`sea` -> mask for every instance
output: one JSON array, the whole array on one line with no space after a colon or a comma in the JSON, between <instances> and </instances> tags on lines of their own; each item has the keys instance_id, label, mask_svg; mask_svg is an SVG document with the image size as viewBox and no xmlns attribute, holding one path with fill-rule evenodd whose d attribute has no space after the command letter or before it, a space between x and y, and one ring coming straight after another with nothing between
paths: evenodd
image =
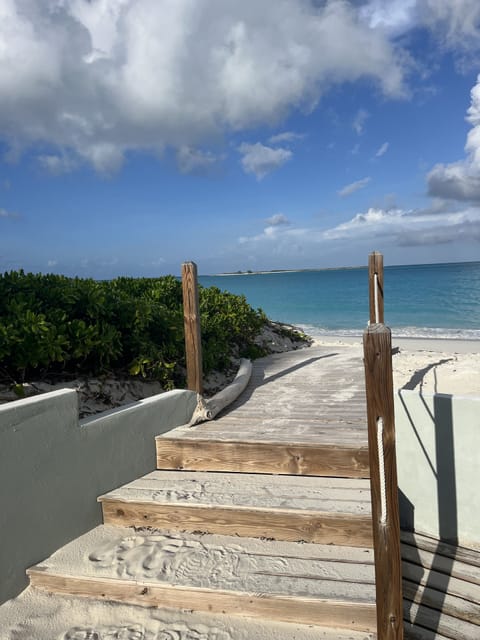
<instances>
[{"instance_id":1,"label":"sea","mask_svg":"<svg viewBox=\"0 0 480 640\"><path fill-rule=\"evenodd\" d=\"M204 286L213 286L237 294L243 294L251 306L262 309L270 319L300 327L307 333L317 338L328 336L360 336L368 322L369 313L368 290L368 272L366 267L334 269L200 276L199 281ZM394 336L405 337L480 340L480 262L387 266L384 270L384 298L385 324L391 328Z\"/></svg>"}]
</instances>

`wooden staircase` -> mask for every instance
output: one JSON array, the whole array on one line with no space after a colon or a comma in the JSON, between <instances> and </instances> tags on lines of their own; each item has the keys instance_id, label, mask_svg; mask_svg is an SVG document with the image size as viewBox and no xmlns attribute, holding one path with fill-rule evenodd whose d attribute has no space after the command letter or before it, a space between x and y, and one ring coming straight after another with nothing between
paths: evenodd
<instances>
[{"instance_id":1,"label":"wooden staircase","mask_svg":"<svg viewBox=\"0 0 480 640\"><path fill-rule=\"evenodd\" d=\"M250 387L223 417L192 429L181 427L156 438L158 470L100 497L105 524L82 536L28 571L32 587L19 603L6 608L0 628L0 640L77 640L81 638L150 640L372 640L376 637L375 577L372 544L372 523L363 392L358 356L339 354L337 369L330 367L330 377L341 376L341 393L319 380L325 374L321 366L310 367L308 386L305 382L305 368L325 356L325 350L311 350L258 361ZM418 536L403 535L406 638L421 640L478 640L480 636L480 562L473 552L456 555L444 545L441 549ZM18 620L21 611L34 610L40 603L44 609L34 622L9 627L8 620ZM303 414L296 407L311 404L313 393L328 410ZM439 588L454 579L454 593L446 596ZM60 611L70 624L57 622Z\"/></svg>"},{"instance_id":2,"label":"wooden staircase","mask_svg":"<svg viewBox=\"0 0 480 640\"><path fill-rule=\"evenodd\" d=\"M278 476L262 474L259 467L252 473L217 473L210 446L197 446L196 453L199 470L209 466L210 471L157 471L100 498L105 524L60 550L46 562L29 570L31 585L53 593L102 598L136 605L177 607L216 613L233 613L252 617L331 628L334 636L340 628L370 634L375 631L375 596L369 488L367 480L328 477ZM274 460L268 443L256 443L260 453L263 449ZM157 447L161 450L163 440L159 437ZM169 446L176 441L170 437Z\"/></svg>"}]
</instances>

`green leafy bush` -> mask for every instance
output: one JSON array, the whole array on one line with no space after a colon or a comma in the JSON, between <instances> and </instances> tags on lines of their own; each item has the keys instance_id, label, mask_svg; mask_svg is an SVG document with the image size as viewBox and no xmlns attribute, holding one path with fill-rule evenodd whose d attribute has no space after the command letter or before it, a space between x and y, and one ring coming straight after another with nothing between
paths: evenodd
<instances>
[{"instance_id":1,"label":"green leafy bush","mask_svg":"<svg viewBox=\"0 0 480 640\"><path fill-rule=\"evenodd\" d=\"M171 275L161 278L120 278L107 282L53 275L28 274L18 271L0 275L0 366L2 374L17 382L32 377L55 373L70 374L95 374L113 369L160 380L166 389L181 383L185 363L182 294L180 281ZM253 341L267 320L263 312L251 308L244 297L222 292L218 288L200 288L200 303L204 372L226 367L234 355L260 355Z\"/></svg>"}]
</instances>

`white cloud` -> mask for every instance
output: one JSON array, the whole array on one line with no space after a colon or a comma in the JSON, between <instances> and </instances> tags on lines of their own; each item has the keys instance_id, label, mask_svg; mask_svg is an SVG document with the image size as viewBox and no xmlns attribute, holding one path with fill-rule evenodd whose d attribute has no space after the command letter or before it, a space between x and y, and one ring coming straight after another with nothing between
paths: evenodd
<instances>
[{"instance_id":1,"label":"white cloud","mask_svg":"<svg viewBox=\"0 0 480 640\"><path fill-rule=\"evenodd\" d=\"M371 177L366 177L362 179L349 184L345 186L337 192L340 197L346 197L363 188L371 181Z\"/></svg>"},{"instance_id":2,"label":"white cloud","mask_svg":"<svg viewBox=\"0 0 480 640\"><path fill-rule=\"evenodd\" d=\"M403 224L406 216L408 216L410 212L399 209L391 209L387 210L374 208L369 208L366 213L358 213L352 219L326 231L324 236L328 239L336 239L348 237L357 237L365 233L373 235L375 230L390 228L392 224L395 225Z\"/></svg>"},{"instance_id":3,"label":"white cloud","mask_svg":"<svg viewBox=\"0 0 480 640\"><path fill-rule=\"evenodd\" d=\"M304 134L299 134L291 131L287 131L271 136L268 141L271 144L275 144L292 142L303 139L305 137Z\"/></svg>"},{"instance_id":4,"label":"white cloud","mask_svg":"<svg viewBox=\"0 0 480 640\"><path fill-rule=\"evenodd\" d=\"M217 160L215 156L210 152L206 152L186 146L182 146L177 152L176 157L179 170L183 173L188 174L186 173L202 174L206 173L216 164Z\"/></svg>"},{"instance_id":5,"label":"white cloud","mask_svg":"<svg viewBox=\"0 0 480 640\"><path fill-rule=\"evenodd\" d=\"M254 174L259 181L273 170L281 166L291 158L293 154L290 150L282 148L274 148L266 146L258 142L254 144L243 143L239 146L239 150L242 155L241 163L245 172Z\"/></svg>"},{"instance_id":6,"label":"white cloud","mask_svg":"<svg viewBox=\"0 0 480 640\"><path fill-rule=\"evenodd\" d=\"M477 84L471 89L471 104L467 113L467 119L473 127L468 133L465 148L467 156L464 160L449 164L436 164L427 176L429 194L436 197L462 201L480 201L480 74L477 79Z\"/></svg>"},{"instance_id":7,"label":"white cloud","mask_svg":"<svg viewBox=\"0 0 480 640\"><path fill-rule=\"evenodd\" d=\"M40 143L73 152L100 171L109 173L121 167L126 151L148 150L159 154L166 148L196 148L233 131L281 121L291 110L314 108L321 96L334 84L369 78L388 96L397 96L403 93L404 58L390 42L382 30L373 29L359 18L356 6L337 0L321 3L293 0L242 0L207 0L203 2L155 0L70 0L3 0L0 6L0 135L10 144L12 158L30 145ZM47 165L54 159L43 159Z\"/></svg>"},{"instance_id":8,"label":"white cloud","mask_svg":"<svg viewBox=\"0 0 480 640\"><path fill-rule=\"evenodd\" d=\"M394 34L403 32L411 28L414 24L417 10L418 0L369 0L360 10L360 14L369 24L373 28L382 28Z\"/></svg>"},{"instance_id":9,"label":"white cloud","mask_svg":"<svg viewBox=\"0 0 480 640\"><path fill-rule=\"evenodd\" d=\"M480 46L480 3L476 0L369 0L360 10L360 16L373 28L382 29L394 36L402 34L415 27L425 27L431 30L437 37L442 46L454 50L478 50Z\"/></svg>"},{"instance_id":10,"label":"white cloud","mask_svg":"<svg viewBox=\"0 0 480 640\"><path fill-rule=\"evenodd\" d=\"M388 142L384 142L376 152L375 155L375 157L380 157L384 155L388 149L389 148L389 144Z\"/></svg>"},{"instance_id":11,"label":"white cloud","mask_svg":"<svg viewBox=\"0 0 480 640\"><path fill-rule=\"evenodd\" d=\"M283 214L279 213L275 214L266 220L267 223L271 226L286 225L290 224L290 223L289 219Z\"/></svg>"},{"instance_id":12,"label":"white cloud","mask_svg":"<svg viewBox=\"0 0 480 640\"><path fill-rule=\"evenodd\" d=\"M353 218L328 229L288 227L266 227L261 234L249 237L245 236L238 240L244 251L251 250L266 259L281 256L285 264L300 255L304 261L317 257L320 247L323 255L327 252L334 256L336 252L346 250L349 255L371 246L372 240L378 240L392 248L453 244L461 242L480 243L480 207L470 207L459 211L438 207L434 204L432 208L424 210L406 210L399 208L386 209L370 208L365 212L356 214ZM351 258L347 258L343 264L347 264Z\"/></svg>"},{"instance_id":13,"label":"white cloud","mask_svg":"<svg viewBox=\"0 0 480 640\"><path fill-rule=\"evenodd\" d=\"M359 213L350 220L326 231L324 235L326 239L333 240L347 239L358 241L363 238L388 237L388 241L399 246L410 246L452 243L465 240L480 241L480 208L474 207L458 211L435 207L424 210L383 209L369 208L366 213Z\"/></svg>"},{"instance_id":14,"label":"white cloud","mask_svg":"<svg viewBox=\"0 0 480 640\"><path fill-rule=\"evenodd\" d=\"M57 265L58 263L58 261L54 259L51 259L47 261L47 266L49 267L53 267Z\"/></svg>"},{"instance_id":15,"label":"white cloud","mask_svg":"<svg viewBox=\"0 0 480 640\"><path fill-rule=\"evenodd\" d=\"M362 135L364 133L365 123L369 116L369 113L363 109L359 109L356 114L352 123L353 128L358 135Z\"/></svg>"}]
</instances>

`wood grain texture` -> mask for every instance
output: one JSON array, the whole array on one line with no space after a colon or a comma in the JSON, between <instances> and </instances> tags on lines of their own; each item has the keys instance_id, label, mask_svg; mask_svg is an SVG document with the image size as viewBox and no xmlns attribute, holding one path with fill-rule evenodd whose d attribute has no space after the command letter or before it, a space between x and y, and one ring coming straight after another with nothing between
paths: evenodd
<instances>
[{"instance_id":1,"label":"wood grain texture","mask_svg":"<svg viewBox=\"0 0 480 640\"><path fill-rule=\"evenodd\" d=\"M473 568L477 567L479 569L476 573L478 579L473 581L479 583L480 580L480 550L461 546L453 545L440 541L438 539L418 533L414 533L409 531L401 531L401 540L404 545L409 545L422 550L435 554L436 558L441 557L453 559L466 565L470 565Z\"/></svg>"},{"instance_id":2,"label":"wood grain texture","mask_svg":"<svg viewBox=\"0 0 480 640\"><path fill-rule=\"evenodd\" d=\"M402 579L400 549L400 533L395 443L393 384L390 329L380 324L372 324L364 331L364 358L367 402L367 411L372 507L373 533L376 573L377 631L379 640L403 640L402 606ZM380 418L383 422L383 443L384 477L380 473L379 449L377 439L377 423ZM385 513L382 513L382 482L385 487Z\"/></svg>"},{"instance_id":3,"label":"wood grain texture","mask_svg":"<svg viewBox=\"0 0 480 640\"><path fill-rule=\"evenodd\" d=\"M402 569L403 577L413 582L418 585L427 585L440 592L444 593L447 588L449 594L460 597L467 601L474 602L480 609L480 586L446 574L430 569L426 571L423 567L404 561L402 564Z\"/></svg>"},{"instance_id":4,"label":"wood grain texture","mask_svg":"<svg viewBox=\"0 0 480 640\"><path fill-rule=\"evenodd\" d=\"M229 592L218 590L156 584L141 581L59 575L37 568L29 569L30 583L36 588L53 593L96 598L144 606L156 606L178 608L216 613L229 613L261 618L272 618L279 621L354 629L368 632L375 631L375 605L370 603L337 601L317 598L294 597L257 593Z\"/></svg>"},{"instance_id":5,"label":"wood grain texture","mask_svg":"<svg viewBox=\"0 0 480 640\"><path fill-rule=\"evenodd\" d=\"M432 570L446 575L450 578L456 578L476 585L480 585L480 571L478 566L463 562L459 560L451 559L435 552L426 551L426 550L402 543L401 552L402 560L427 571L423 573L427 575Z\"/></svg>"},{"instance_id":6,"label":"wood grain texture","mask_svg":"<svg viewBox=\"0 0 480 640\"><path fill-rule=\"evenodd\" d=\"M306 444L263 442L223 441L178 438L168 438L161 436L156 438L158 469L178 469L205 471L224 471L254 473L267 473L316 476L332 476L358 478L369 478L368 447L327 445L318 446L314 442Z\"/></svg>"},{"instance_id":7,"label":"wood grain texture","mask_svg":"<svg viewBox=\"0 0 480 640\"><path fill-rule=\"evenodd\" d=\"M225 535L263 538L273 538L286 541L299 541L361 547L372 547L372 532L370 516L336 513L321 513L303 510L267 509L240 507L219 507L215 505L179 505L151 503L135 503L117 500L103 499L102 506L105 524L138 527L146 526L177 531L200 531Z\"/></svg>"},{"instance_id":8,"label":"wood grain texture","mask_svg":"<svg viewBox=\"0 0 480 640\"><path fill-rule=\"evenodd\" d=\"M480 608L479 604L470 600L453 595L450 592L446 594L434 588L424 586L408 580L403 580L403 586L404 600L419 603L433 610L441 611L444 614L478 625L480 634Z\"/></svg>"},{"instance_id":9,"label":"wood grain texture","mask_svg":"<svg viewBox=\"0 0 480 640\"><path fill-rule=\"evenodd\" d=\"M184 317L185 339L187 374L187 388L194 391L202 395L203 390L202 353L201 339L197 269L196 263L191 262L187 262L182 264L182 285Z\"/></svg>"},{"instance_id":10,"label":"wood grain texture","mask_svg":"<svg viewBox=\"0 0 480 640\"><path fill-rule=\"evenodd\" d=\"M405 601L404 608L406 638L430 639L435 640L444 637L454 640L478 640L480 629L478 625L465 621L449 615L443 612L438 612L428 607L413 602Z\"/></svg>"},{"instance_id":11,"label":"wood grain texture","mask_svg":"<svg viewBox=\"0 0 480 640\"><path fill-rule=\"evenodd\" d=\"M369 299L370 323L384 323L384 281L383 254L376 252L372 252L369 256L368 266L369 288ZM377 275L377 289L378 311L378 319L376 318L375 299L375 275Z\"/></svg>"}]
</instances>

